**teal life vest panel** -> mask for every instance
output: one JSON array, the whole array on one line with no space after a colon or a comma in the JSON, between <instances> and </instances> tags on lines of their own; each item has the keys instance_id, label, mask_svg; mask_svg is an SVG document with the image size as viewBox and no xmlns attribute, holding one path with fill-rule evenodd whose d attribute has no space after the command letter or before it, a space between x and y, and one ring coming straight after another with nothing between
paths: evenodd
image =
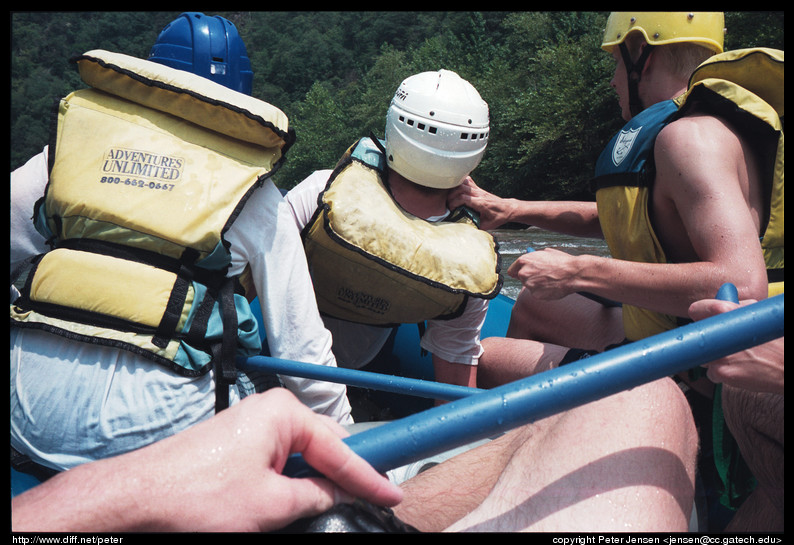
<instances>
[{"instance_id":1,"label":"teal life vest panel","mask_svg":"<svg viewBox=\"0 0 794 545\"><path fill-rule=\"evenodd\" d=\"M657 135L678 111L678 107L674 101L669 100L654 105L632 118L611 140L599 157L596 164L594 181L598 189L617 185L646 186L652 184L655 171L653 164L653 148Z\"/></svg>"}]
</instances>

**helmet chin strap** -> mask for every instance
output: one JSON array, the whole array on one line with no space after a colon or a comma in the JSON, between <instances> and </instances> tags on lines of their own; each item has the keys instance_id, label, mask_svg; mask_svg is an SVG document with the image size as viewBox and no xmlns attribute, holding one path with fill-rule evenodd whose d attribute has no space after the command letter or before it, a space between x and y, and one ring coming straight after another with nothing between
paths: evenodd
<instances>
[{"instance_id":1,"label":"helmet chin strap","mask_svg":"<svg viewBox=\"0 0 794 545\"><path fill-rule=\"evenodd\" d=\"M620 43L619 47L623 61L627 71L627 79L629 95L629 104L632 117L636 116L644 109L639 96L638 87L642 72L646 62L654 46L650 44L646 44L636 62L632 60L625 43Z\"/></svg>"}]
</instances>

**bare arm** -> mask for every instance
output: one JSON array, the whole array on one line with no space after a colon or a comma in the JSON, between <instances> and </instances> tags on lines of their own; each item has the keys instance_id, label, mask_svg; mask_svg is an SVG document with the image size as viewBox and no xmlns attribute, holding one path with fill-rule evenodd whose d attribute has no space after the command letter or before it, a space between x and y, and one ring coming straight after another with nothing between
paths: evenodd
<instances>
[{"instance_id":1,"label":"bare arm","mask_svg":"<svg viewBox=\"0 0 794 545\"><path fill-rule=\"evenodd\" d=\"M481 214L481 227L486 230L495 229L507 223L515 222L533 226L574 236L594 238L603 238L598 220L596 202L564 201L524 201L516 199L498 197L478 187L471 178L467 177L462 185L454 190L448 198L450 210L460 206L468 206Z\"/></svg>"},{"instance_id":2,"label":"bare arm","mask_svg":"<svg viewBox=\"0 0 794 545\"><path fill-rule=\"evenodd\" d=\"M477 366L450 362L433 354L432 358L435 376L436 381L445 383L471 387L477 387L476 382Z\"/></svg>"},{"instance_id":3,"label":"bare arm","mask_svg":"<svg viewBox=\"0 0 794 545\"><path fill-rule=\"evenodd\" d=\"M723 283L732 282L737 286L741 298L761 299L766 296L766 273L758 237L759 221L758 172L740 140L723 124L714 118L702 117L696 121L686 118L670 125L661 132L656 143L657 172L652 215L656 232L671 263L662 264L642 263L588 256L571 256L551 249L525 255L515 262L509 271L539 298L556 299L575 292L584 291L676 316L686 316L690 304L697 300L712 297Z\"/></svg>"},{"instance_id":4,"label":"bare arm","mask_svg":"<svg viewBox=\"0 0 794 545\"><path fill-rule=\"evenodd\" d=\"M182 433L128 454L83 465L62 473L12 500L12 525L14 531L192 531L215 530L266 531L280 528L299 518L321 513L345 497L358 496L383 505L395 505L402 497L401 491L350 450L342 441L343 429L330 419L313 413L285 389L276 389L244 399L241 403ZM293 479L280 475L287 458L292 452L302 452L307 462L326 475L328 479L303 478Z\"/></svg>"},{"instance_id":5,"label":"bare arm","mask_svg":"<svg viewBox=\"0 0 794 545\"><path fill-rule=\"evenodd\" d=\"M657 172L653 211L656 231L670 261L685 265L670 265L672 293L685 296L681 304L711 297L724 282L732 282L738 289L740 299L761 299L767 296L766 270L760 246L759 233L764 209L760 168L745 142L728 126L719 119L708 116L696 116L682 119L671 124L662 131L656 142Z\"/></svg>"}]
</instances>

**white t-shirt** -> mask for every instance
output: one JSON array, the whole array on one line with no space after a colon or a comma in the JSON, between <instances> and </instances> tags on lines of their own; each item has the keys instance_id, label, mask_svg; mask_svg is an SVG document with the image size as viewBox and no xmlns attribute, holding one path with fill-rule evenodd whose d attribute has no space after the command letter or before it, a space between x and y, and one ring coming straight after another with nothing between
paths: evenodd
<instances>
[{"instance_id":1,"label":"white t-shirt","mask_svg":"<svg viewBox=\"0 0 794 545\"><path fill-rule=\"evenodd\" d=\"M10 273L14 271L25 259L45 252L49 249L41 235L35 230L32 217L36 201L43 196L45 184L48 178L47 163L47 155L48 147L45 147L43 152L33 157L26 163L11 173L10 186Z\"/></svg>"},{"instance_id":2,"label":"white t-shirt","mask_svg":"<svg viewBox=\"0 0 794 545\"><path fill-rule=\"evenodd\" d=\"M62 469L136 449L185 429L214 415L215 389L212 372L199 378L184 378L150 360L127 351L71 340L47 332L11 327L10 338L11 396L11 446L46 466ZM239 274L248 262L262 310L270 350L273 357L336 366L331 347L331 336L320 319L298 231L278 189L268 180L260 190L255 191L225 237L231 244L232 263L228 276ZM43 194L47 178L47 150L11 174L11 268L28 256L47 249L31 221L32 203ZM353 423L345 385L283 376L281 381L307 406L345 425ZM236 389L231 387L230 403L237 402Z\"/></svg>"},{"instance_id":3,"label":"white t-shirt","mask_svg":"<svg viewBox=\"0 0 794 545\"><path fill-rule=\"evenodd\" d=\"M459 317L448 320L429 320L420 344L427 351L449 362L472 365L476 365L481 354L480 334L488 308L488 301L471 297L463 313ZM370 362L378 353L388 338L391 330L387 328L358 324L325 316L321 317L333 336L333 349L340 367L359 368ZM332 171L327 169L315 172L287 193L285 200L289 206L299 230L303 229L310 221L317 207L318 197L325 187ZM435 218L426 218L430 221L439 221L447 215Z\"/></svg>"}]
</instances>

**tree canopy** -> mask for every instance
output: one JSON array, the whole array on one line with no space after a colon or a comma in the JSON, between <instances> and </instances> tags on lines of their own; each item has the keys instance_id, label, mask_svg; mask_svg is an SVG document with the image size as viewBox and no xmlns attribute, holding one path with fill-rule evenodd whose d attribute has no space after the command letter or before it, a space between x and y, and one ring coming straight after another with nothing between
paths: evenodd
<instances>
[{"instance_id":1,"label":"tree canopy","mask_svg":"<svg viewBox=\"0 0 794 545\"><path fill-rule=\"evenodd\" d=\"M596 158L609 137L622 125L615 95L609 85L614 61L599 48L607 12L387 12L280 11L276 12L217 12L235 23L246 45L254 73L253 95L285 111L298 137L274 181L282 188L291 188L316 169L332 168L346 148L358 138L373 133L382 138L386 111L395 89L404 78L417 72L447 68L471 82L490 106L491 133L485 157L473 175L478 184L498 194L527 199L591 199L588 187ZM11 14L11 169L16 169L48 142L54 103L69 92L84 86L68 58L99 47L145 59L160 30L180 12L15 12ZM726 49L762 46L783 49L784 11L770 12L726 12Z\"/></svg>"}]
</instances>

